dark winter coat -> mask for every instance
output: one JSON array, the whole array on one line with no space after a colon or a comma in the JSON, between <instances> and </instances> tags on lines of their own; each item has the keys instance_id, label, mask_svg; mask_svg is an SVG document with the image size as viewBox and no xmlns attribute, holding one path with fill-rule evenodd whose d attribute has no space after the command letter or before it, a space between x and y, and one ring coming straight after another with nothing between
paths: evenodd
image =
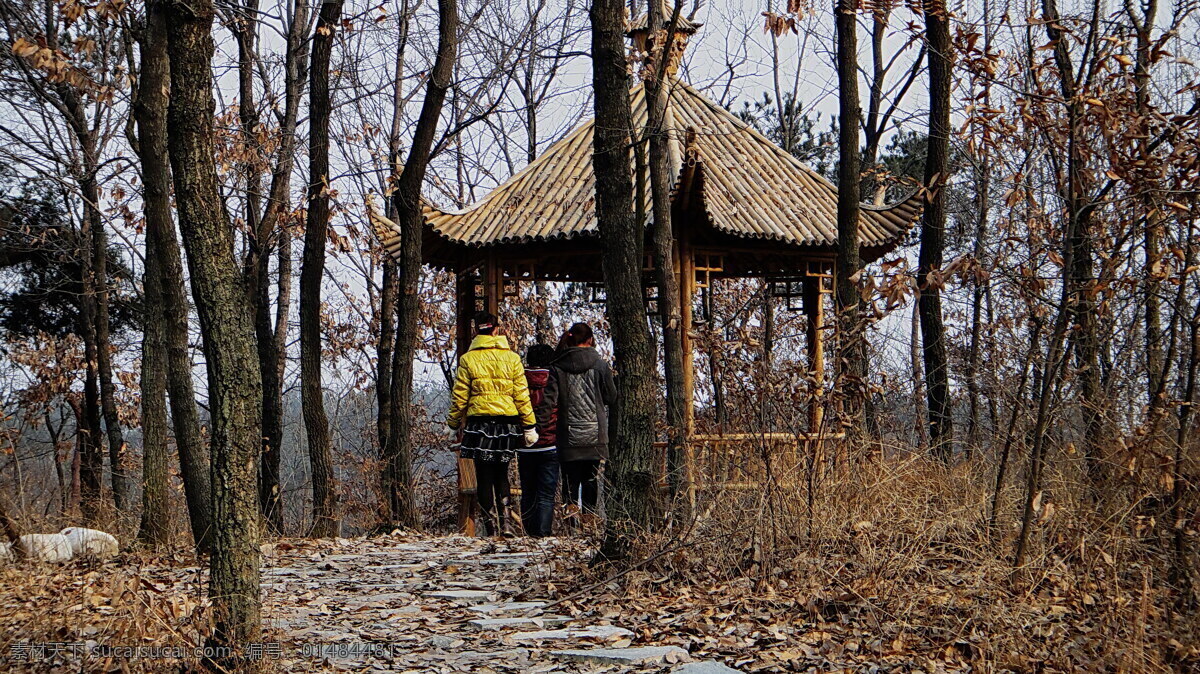
<instances>
[{"instance_id":1,"label":"dark winter coat","mask_svg":"<svg viewBox=\"0 0 1200 674\"><path fill-rule=\"evenodd\" d=\"M569 347L557 356L551 365L558 390L558 421L557 444L561 461L591 460L608 459L608 408L616 403L617 392L609 365L593 347Z\"/></svg>"},{"instance_id":2,"label":"dark winter coat","mask_svg":"<svg viewBox=\"0 0 1200 674\"><path fill-rule=\"evenodd\" d=\"M556 442L558 418L558 392L557 379L549 369L527 368L525 373L537 423L538 441L528 449L533 450L552 448L556 447Z\"/></svg>"}]
</instances>

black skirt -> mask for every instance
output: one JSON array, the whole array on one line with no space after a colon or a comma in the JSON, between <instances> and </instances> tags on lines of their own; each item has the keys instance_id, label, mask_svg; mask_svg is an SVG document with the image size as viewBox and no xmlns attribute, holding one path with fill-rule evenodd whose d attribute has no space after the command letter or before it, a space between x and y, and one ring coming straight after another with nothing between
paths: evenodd
<instances>
[{"instance_id":1,"label":"black skirt","mask_svg":"<svg viewBox=\"0 0 1200 674\"><path fill-rule=\"evenodd\" d=\"M483 417L467 417L459 453L462 458L494 462L509 462L515 456L517 449L524 446L524 437L523 430L519 424L502 419Z\"/></svg>"}]
</instances>

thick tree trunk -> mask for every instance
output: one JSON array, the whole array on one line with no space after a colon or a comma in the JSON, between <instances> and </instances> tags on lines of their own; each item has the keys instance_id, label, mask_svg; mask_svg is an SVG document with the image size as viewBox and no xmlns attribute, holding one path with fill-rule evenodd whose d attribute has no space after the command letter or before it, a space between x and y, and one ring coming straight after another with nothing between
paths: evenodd
<instances>
[{"instance_id":1,"label":"thick tree trunk","mask_svg":"<svg viewBox=\"0 0 1200 674\"><path fill-rule=\"evenodd\" d=\"M221 197L214 159L214 108L211 61L215 45L211 34L214 11L211 0L184 0L166 6L172 91L169 108L169 147L178 209L207 359L212 417L212 485L213 525L209 594L213 602L211 646L230 647L241 654L248 644L261 641L260 602L260 537L256 487L257 467L261 445L261 382L253 336L253 320L234 253L234 234ZM255 669L258 662L236 655L219 664L231 668Z\"/></svg>"},{"instance_id":2,"label":"thick tree trunk","mask_svg":"<svg viewBox=\"0 0 1200 674\"><path fill-rule=\"evenodd\" d=\"M147 268L153 258L157 270L160 319L162 323L165 374L173 427L192 533L198 549L205 552L209 549L211 520L209 461L201 435L193 388L192 362L188 346L189 306L183 282L182 263L170 205L171 176L167 146L167 113L170 79L164 7L157 2L147 6L147 21L140 47L141 65L134 113L138 130L138 155L142 165L143 197L146 225Z\"/></svg>"},{"instance_id":3,"label":"thick tree trunk","mask_svg":"<svg viewBox=\"0 0 1200 674\"><path fill-rule=\"evenodd\" d=\"M946 464L952 457L953 423L948 374L948 360L942 311L940 283L929 283L930 276L942 267L945 241L947 187L949 176L950 96L953 61L950 40L948 11L944 0L925 0L924 14L928 47L930 102L928 144L925 167L925 193L921 227L918 279L920 289L919 304L931 454Z\"/></svg>"},{"instance_id":4,"label":"thick tree trunk","mask_svg":"<svg viewBox=\"0 0 1200 674\"><path fill-rule=\"evenodd\" d=\"M671 193L674 181L670 173L668 150L669 139L664 124L670 93L670 79L666 76L675 28L678 24L682 0L677 0L670 16L664 16L662 3L655 0L648 4L648 24L656 33L659 26L667 26L653 66L655 72L654 79L645 83L648 112L648 124L644 134L648 139L648 158L652 211L655 268L658 287L657 306L660 316L664 352L663 357L666 389L667 455L668 482L673 499L688 489L686 482L688 471L684 449L686 439L686 406L688 398L685 388L680 289L680 281L675 272L675 239L673 231Z\"/></svg>"},{"instance_id":5,"label":"thick tree trunk","mask_svg":"<svg viewBox=\"0 0 1200 674\"><path fill-rule=\"evenodd\" d=\"M652 448L657 381L654 348L645 314L641 275L644 235L642 222L635 220L634 185L631 164L632 119L624 39L624 9L621 0L594 0L591 10L594 98L596 119L605 121L595 127L593 161L596 178L596 210L601 241L603 272L607 298L606 309L612 332L618 375L619 398L616 405L612 456L607 468L611 492L606 502L608 520L599 556L605 560L626 557L634 536L651 527L655 516L655 484L657 476Z\"/></svg>"},{"instance_id":6,"label":"thick tree trunk","mask_svg":"<svg viewBox=\"0 0 1200 674\"><path fill-rule=\"evenodd\" d=\"M847 421L855 430L866 430L866 382L868 369L865 328L860 306L861 302L856 276L862 267L859 251L859 229L861 158L859 144L859 132L861 113L858 84L856 2L852 0L837 0L835 7L836 19L836 52L839 87L839 160L837 226L838 242L836 266L836 295L840 334L839 379Z\"/></svg>"},{"instance_id":7,"label":"thick tree trunk","mask_svg":"<svg viewBox=\"0 0 1200 674\"><path fill-rule=\"evenodd\" d=\"M166 385L166 341L161 292L161 273L157 256L147 255L143 280L143 320L144 328L141 369L141 407L143 447L142 492L142 512L137 539L153 548L166 543L169 534L168 467Z\"/></svg>"},{"instance_id":8,"label":"thick tree trunk","mask_svg":"<svg viewBox=\"0 0 1200 674\"><path fill-rule=\"evenodd\" d=\"M167 335L163 293L162 256L155 236L147 235L143 290L143 335L141 384L143 455L142 486L142 509L138 539L149 546L155 547L166 543L169 535L169 454L167 446ZM140 42L140 66L133 112L140 136L135 146L142 166L143 208L148 230L173 227L169 187L170 179L166 146L165 121L169 75L165 28L160 7L147 7L147 18Z\"/></svg>"},{"instance_id":9,"label":"thick tree trunk","mask_svg":"<svg viewBox=\"0 0 1200 674\"><path fill-rule=\"evenodd\" d=\"M438 48L405 167L397 182L393 200L403 242L398 272L399 280L395 348L393 354L391 393L393 415L385 456L383 481L388 499L388 522L414 528L420 524L414 498L412 480L412 382L419 335L419 289L422 261L421 241L423 222L421 207L421 192L442 107L452 80L457 50L458 12L456 0L438 0L439 15Z\"/></svg>"},{"instance_id":10,"label":"thick tree trunk","mask_svg":"<svg viewBox=\"0 0 1200 674\"><path fill-rule=\"evenodd\" d=\"M331 104L329 86L330 62L334 38L342 8L342 0L332 0L322 4L313 41L310 74L310 109L308 205L300 286L301 397L308 447L312 485L312 524L309 535L316 537L338 536L339 524L337 515L335 480L330 433L324 406L321 367L322 350L320 309L329 213L328 151Z\"/></svg>"}]
</instances>

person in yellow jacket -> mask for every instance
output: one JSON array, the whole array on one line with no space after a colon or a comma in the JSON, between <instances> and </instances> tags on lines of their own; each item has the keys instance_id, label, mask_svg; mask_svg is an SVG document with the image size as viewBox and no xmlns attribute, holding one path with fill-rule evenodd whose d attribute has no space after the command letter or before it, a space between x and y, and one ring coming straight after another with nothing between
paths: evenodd
<instances>
[{"instance_id":1,"label":"person in yellow jacket","mask_svg":"<svg viewBox=\"0 0 1200 674\"><path fill-rule=\"evenodd\" d=\"M451 403L446 422L451 429L462 431L460 456L474 461L479 502L487 536L506 534L505 513L510 498L509 465L518 448L532 445L537 439L536 422L522 360L510 347L507 337L502 334L495 316L487 312L480 312L474 318L475 335L467 352L460 357L451 396Z\"/></svg>"}]
</instances>

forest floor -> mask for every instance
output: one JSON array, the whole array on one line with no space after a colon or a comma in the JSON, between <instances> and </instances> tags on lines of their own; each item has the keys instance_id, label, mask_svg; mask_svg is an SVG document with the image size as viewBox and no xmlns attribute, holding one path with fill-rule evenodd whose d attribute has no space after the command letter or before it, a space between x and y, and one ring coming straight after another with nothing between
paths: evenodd
<instances>
[{"instance_id":1,"label":"forest floor","mask_svg":"<svg viewBox=\"0 0 1200 674\"><path fill-rule=\"evenodd\" d=\"M397 534L383 538L322 540L284 539L265 545L262 581L264 644L253 647L268 671L559 672L673 671L716 672L730 671L688 654L688 640L636 620L625 621L618 610L590 608L586 600L557 601L553 574L559 563L586 555L582 541L567 539L520 539L495 541L457 536L425 537ZM207 569L172 564L170 559L140 560L129 557L101 563L0 569L0 671L177 671L182 663L175 652L151 651L156 647L193 647L201 643L205 624ZM145 650L133 657L122 649L138 646Z\"/></svg>"},{"instance_id":2,"label":"forest floor","mask_svg":"<svg viewBox=\"0 0 1200 674\"><path fill-rule=\"evenodd\" d=\"M589 540L578 538L492 540L397 533L385 537L323 540L281 539L264 546L262 583L264 643L254 649L268 672L368 671L435 672L669 672L712 674L724 672L837 672L1096 671L1115 661L1123 671L1186 671L1197 663L1195 645L1162 634L1155 599L1144 589L1134 601L1071 588L1048 572L1036 591L1013 595L981 568L947 558L909 560L911 568L885 584L864 554L796 555L786 581L777 566L723 575L683 545L624 570L589 568ZM173 651L127 652L127 648L189 648L202 643L209 624L206 570L183 554L148 558L129 553L105 563L0 567L0 672L181 671L197 664Z\"/></svg>"}]
</instances>

